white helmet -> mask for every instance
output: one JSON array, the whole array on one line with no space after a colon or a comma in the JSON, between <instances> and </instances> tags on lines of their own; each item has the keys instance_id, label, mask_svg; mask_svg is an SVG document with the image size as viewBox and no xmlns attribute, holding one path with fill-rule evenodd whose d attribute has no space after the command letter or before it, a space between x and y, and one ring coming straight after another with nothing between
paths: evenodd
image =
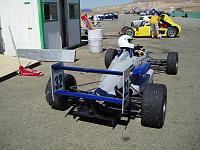
<instances>
[{"instance_id":1,"label":"white helmet","mask_svg":"<svg viewBox=\"0 0 200 150\"><path fill-rule=\"evenodd\" d=\"M130 48L134 49L134 44L129 43L134 39L130 36L128 35L121 35L123 36L119 37L118 42L118 46L121 48Z\"/></svg>"}]
</instances>

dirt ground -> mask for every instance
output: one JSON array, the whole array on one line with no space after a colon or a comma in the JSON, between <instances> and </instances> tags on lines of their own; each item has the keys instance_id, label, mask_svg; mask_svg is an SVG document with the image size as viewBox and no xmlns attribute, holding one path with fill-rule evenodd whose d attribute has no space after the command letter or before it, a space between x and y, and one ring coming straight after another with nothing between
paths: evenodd
<instances>
[{"instance_id":1,"label":"dirt ground","mask_svg":"<svg viewBox=\"0 0 200 150\"><path fill-rule=\"evenodd\" d=\"M177 76L171 76L164 74L155 75L155 82L166 84L168 89L168 98L166 120L164 127L161 129L154 129L141 126L140 119L135 119L130 121L127 128L123 125L117 125L114 131L111 127L97 123L92 123L88 121L82 121L75 119L71 116L65 116L68 111L59 111L51 109L46 102L45 95L45 87L50 75L50 63L44 63L36 69L41 70L45 75L41 77L23 77L17 76L0 83L0 150L16 150L20 149L25 150L49 150L53 149L66 150L87 150L91 149L96 150L151 150L149 149L158 150L162 149L169 150L199 150L200 144L200 65L200 51L199 49L200 45L199 41L200 37L200 20L185 18L175 18L175 21L183 27L183 31L179 37L173 39L163 38L161 40L145 38L135 38L134 43L143 45L148 49L154 52L153 56L161 58L166 58L167 52L176 51L179 53L179 71ZM69 65L81 67L104 68L104 58L105 52L98 54L93 54L89 53L87 45L77 49L77 57L78 61L75 63L65 63ZM102 25L105 34L116 34L124 24L129 24L134 17L127 15L121 15L118 21L103 21ZM100 75L96 74L92 74L74 73L78 81L84 83L99 80ZM117 37L104 39L104 48L117 47Z\"/></svg>"}]
</instances>

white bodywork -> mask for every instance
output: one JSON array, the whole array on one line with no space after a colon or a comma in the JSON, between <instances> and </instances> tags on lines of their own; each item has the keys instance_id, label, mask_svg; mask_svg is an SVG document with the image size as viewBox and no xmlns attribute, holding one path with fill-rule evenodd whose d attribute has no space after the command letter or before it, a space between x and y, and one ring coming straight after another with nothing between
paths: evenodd
<instances>
[{"instance_id":1,"label":"white bodywork","mask_svg":"<svg viewBox=\"0 0 200 150\"><path fill-rule=\"evenodd\" d=\"M133 21L132 20L131 27L135 27L133 28L138 27L139 27L143 25L145 22L147 25L150 24L150 20L152 16L148 15L150 16L143 16L139 18L141 19Z\"/></svg>"},{"instance_id":2,"label":"white bodywork","mask_svg":"<svg viewBox=\"0 0 200 150\"><path fill-rule=\"evenodd\" d=\"M134 56L131 58L128 51L124 51L119 57L117 56L114 58L111 64L108 69L109 70L116 71L120 71L122 72L128 68L133 65L135 67L147 62L146 53L141 57ZM109 94L115 95L115 86L119 87L117 88L119 89L123 87L123 76L113 75L103 75L101 79L101 84L100 82L99 88L100 88L105 91ZM146 73L150 75L150 79L149 82L152 82L153 78L153 71L152 69L148 69L150 70ZM135 85L131 85L130 89L131 88L133 88L138 91L139 91L139 86ZM133 91L133 94L138 94L138 93Z\"/></svg>"}]
</instances>

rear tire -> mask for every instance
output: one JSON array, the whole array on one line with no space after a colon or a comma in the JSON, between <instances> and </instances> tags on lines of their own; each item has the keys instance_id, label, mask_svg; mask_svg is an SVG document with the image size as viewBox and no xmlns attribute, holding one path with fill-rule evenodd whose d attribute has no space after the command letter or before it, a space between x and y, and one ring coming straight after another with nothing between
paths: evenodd
<instances>
[{"instance_id":1,"label":"rear tire","mask_svg":"<svg viewBox=\"0 0 200 150\"><path fill-rule=\"evenodd\" d=\"M169 27L167 32L167 36L170 38L173 38L177 36L178 32L177 28L173 27Z\"/></svg>"},{"instance_id":2,"label":"rear tire","mask_svg":"<svg viewBox=\"0 0 200 150\"><path fill-rule=\"evenodd\" d=\"M64 111L64 110L68 109L71 105L70 100L71 102L75 99L67 96L61 95L56 95L54 96L54 100L53 102L52 91L51 82L51 78L50 78L47 83L45 93L47 102L53 109L60 110ZM64 87L65 85L64 89L69 91L70 87L75 86L75 90L77 85L77 84L75 79L73 75L67 74L65 74L64 77Z\"/></svg>"},{"instance_id":3,"label":"rear tire","mask_svg":"<svg viewBox=\"0 0 200 150\"><path fill-rule=\"evenodd\" d=\"M110 64L112 63L112 61L118 53L117 49L109 49L106 51L105 58L105 64L106 68L109 68Z\"/></svg>"},{"instance_id":4,"label":"rear tire","mask_svg":"<svg viewBox=\"0 0 200 150\"><path fill-rule=\"evenodd\" d=\"M165 85L161 84L148 84L145 90L144 90L142 102L141 119L141 123L143 126L155 128L162 128L164 124L165 116L166 112L167 94L167 89Z\"/></svg>"},{"instance_id":5,"label":"rear tire","mask_svg":"<svg viewBox=\"0 0 200 150\"><path fill-rule=\"evenodd\" d=\"M167 58L166 73L170 75L176 75L178 71L178 53L176 52L169 52Z\"/></svg>"},{"instance_id":6,"label":"rear tire","mask_svg":"<svg viewBox=\"0 0 200 150\"><path fill-rule=\"evenodd\" d=\"M126 34L126 30L130 28L128 26L124 26L126 27L123 27L121 31L123 33L121 34Z\"/></svg>"}]
</instances>

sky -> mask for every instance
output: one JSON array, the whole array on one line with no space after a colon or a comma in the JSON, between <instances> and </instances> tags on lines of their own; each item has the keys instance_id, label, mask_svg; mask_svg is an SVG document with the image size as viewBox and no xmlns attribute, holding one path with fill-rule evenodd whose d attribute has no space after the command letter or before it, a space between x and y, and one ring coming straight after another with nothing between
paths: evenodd
<instances>
[{"instance_id":1,"label":"sky","mask_svg":"<svg viewBox=\"0 0 200 150\"><path fill-rule=\"evenodd\" d=\"M121 4L127 3L133 1L131 0L80 0L81 8L92 8L104 6L116 5Z\"/></svg>"}]
</instances>

